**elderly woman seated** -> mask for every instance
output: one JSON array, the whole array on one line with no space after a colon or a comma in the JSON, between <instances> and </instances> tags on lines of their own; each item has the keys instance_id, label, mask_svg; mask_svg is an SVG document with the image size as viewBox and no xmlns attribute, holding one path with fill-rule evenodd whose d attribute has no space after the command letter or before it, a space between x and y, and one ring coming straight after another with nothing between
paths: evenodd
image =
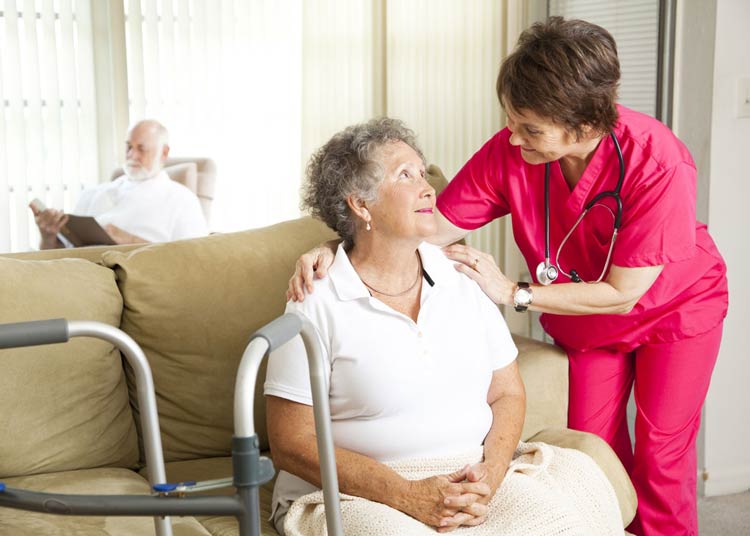
<instances>
[{"instance_id":1,"label":"elderly woman seated","mask_svg":"<svg viewBox=\"0 0 750 536\"><path fill-rule=\"evenodd\" d=\"M315 281L314 292L302 303L290 302L286 310L303 312L317 328L327 356L332 423L346 534L369 533L418 534L476 525L477 534L546 533L537 529L562 518L573 535L623 533L614 492L593 462L581 453L571 454L574 465L596 475L601 486L592 493L563 492L576 499L558 502L551 493L535 493L535 499L520 495L531 488L509 477L554 456L548 450L518 444L525 414L525 392L515 359L517 352L500 311L470 278L458 272L438 248L423 241L436 232L435 191L425 179L425 162L412 133L398 121L385 118L348 128L337 134L314 155L308 167L304 204L343 238L327 278ZM265 385L269 436L275 464L281 470L274 489L273 522L280 534L316 534L322 527L323 515L315 494L320 481L308 371L303 345L298 337L271 354ZM563 489L565 482L541 479L541 487ZM520 499L532 515L515 514ZM572 460L558 450L556 459ZM540 479L529 471L526 479Z\"/></svg>"}]
</instances>

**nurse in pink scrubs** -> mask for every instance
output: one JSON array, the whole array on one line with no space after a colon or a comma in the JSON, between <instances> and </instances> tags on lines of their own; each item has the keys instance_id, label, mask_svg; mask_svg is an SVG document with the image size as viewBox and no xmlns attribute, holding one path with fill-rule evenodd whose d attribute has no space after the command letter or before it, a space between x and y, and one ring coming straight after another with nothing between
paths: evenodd
<instances>
[{"instance_id":1,"label":"nurse in pink scrubs","mask_svg":"<svg viewBox=\"0 0 750 536\"><path fill-rule=\"evenodd\" d=\"M632 479L638 495L638 515L628 529L637 535L697 535L696 488L697 464L695 443L703 404L719 348L728 302L726 267L704 224L696 221L696 167L686 147L658 120L615 104L620 73L615 41L606 30L590 23L554 17L523 32L513 53L503 62L497 81L498 98L508 117L507 127L496 134L468 161L438 199L439 232L432 242L447 245L497 218L510 214L515 239L534 280L517 282L503 274L490 255L457 244L444 249L460 270L476 281L497 304L513 305L518 312L540 311L543 328L568 353L570 366L569 427L601 435L616 451ZM320 248L302 257L290 284L289 297L303 298L303 283L324 275L332 256L328 248ZM625 406L634 385L636 405L635 448L631 448Z\"/></svg>"}]
</instances>

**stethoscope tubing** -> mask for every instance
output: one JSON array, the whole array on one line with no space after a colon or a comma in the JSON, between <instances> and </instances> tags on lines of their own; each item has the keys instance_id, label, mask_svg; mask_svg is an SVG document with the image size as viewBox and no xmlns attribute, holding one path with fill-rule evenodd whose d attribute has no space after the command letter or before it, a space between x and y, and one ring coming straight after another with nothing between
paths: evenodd
<instances>
[{"instance_id":1,"label":"stethoscope tubing","mask_svg":"<svg viewBox=\"0 0 750 536\"><path fill-rule=\"evenodd\" d=\"M613 234L604 268L596 282L600 282L604 277L610 262L614 246L622 220L623 205L620 193L624 181L625 171L625 165L619 141L612 131L609 135L613 142L618 159L619 169L618 181L614 190L601 192L585 205L577 220L560 244L557 251L555 268L563 274L577 282L582 280L576 275L575 279L560 267L559 258L563 246L586 214L596 203L605 198L610 197L615 201L616 209L613 213L614 219ZM545 164L544 186L545 190L545 243L544 264L545 270L552 266L550 256L550 162ZM542 284L550 284L553 280ZM571 270L572 275L575 270Z\"/></svg>"}]
</instances>

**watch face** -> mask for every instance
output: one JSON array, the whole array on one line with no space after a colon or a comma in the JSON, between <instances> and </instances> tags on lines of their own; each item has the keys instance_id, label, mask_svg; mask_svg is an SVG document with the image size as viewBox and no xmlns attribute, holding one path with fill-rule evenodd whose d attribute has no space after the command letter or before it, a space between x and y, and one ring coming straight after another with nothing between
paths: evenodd
<instances>
[{"instance_id":1,"label":"watch face","mask_svg":"<svg viewBox=\"0 0 750 536\"><path fill-rule=\"evenodd\" d=\"M519 288L516 292L515 296L515 300L518 305L528 305L531 303L532 295L531 291L525 288Z\"/></svg>"}]
</instances>

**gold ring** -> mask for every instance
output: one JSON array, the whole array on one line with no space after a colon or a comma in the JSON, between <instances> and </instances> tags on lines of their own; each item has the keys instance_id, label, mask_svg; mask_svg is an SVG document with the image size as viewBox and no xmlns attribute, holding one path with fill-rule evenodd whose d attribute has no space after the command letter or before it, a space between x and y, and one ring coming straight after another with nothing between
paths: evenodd
<instances>
[{"instance_id":1,"label":"gold ring","mask_svg":"<svg viewBox=\"0 0 750 536\"><path fill-rule=\"evenodd\" d=\"M477 267L479 260L478 258L475 258L471 266L473 270L477 271Z\"/></svg>"}]
</instances>

